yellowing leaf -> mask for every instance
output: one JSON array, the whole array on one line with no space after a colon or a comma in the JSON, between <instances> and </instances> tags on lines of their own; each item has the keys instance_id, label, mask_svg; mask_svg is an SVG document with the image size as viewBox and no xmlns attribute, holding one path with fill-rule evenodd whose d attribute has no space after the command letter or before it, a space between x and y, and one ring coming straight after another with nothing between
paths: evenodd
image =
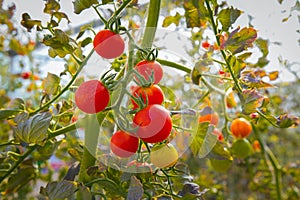
<instances>
[{"instance_id":1,"label":"yellowing leaf","mask_svg":"<svg viewBox=\"0 0 300 200\"><path fill-rule=\"evenodd\" d=\"M218 15L218 20L221 22L222 26L222 30L224 31L228 31L228 30L241 14L242 12L241 10L235 9L232 7L230 8L222 9Z\"/></svg>"},{"instance_id":2,"label":"yellowing leaf","mask_svg":"<svg viewBox=\"0 0 300 200\"><path fill-rule=\"evenodd\" d=\"M36 26L37 26L37 30L40 30L42 25L41 21L39 20L32 20L29 14L27 13L23 13L22 16L21 25L25 27L29 33L33 27Z\"/></svg>"},{"instance_id":3,"label":"yellowing leaf","mask_svg":"<svg viewBox=\"0 0 300 200\"><path fill-rule=\"evenodd\" d=\"M278 71L274 71L269 73L269 78L271 81L276 80L279 76L279 72Z\"/></svg>"},{"instance_id":4,"label":"yellowing leaf","mask_svg":"<svg viewBox=\"0 0 300 200\"><path fill-rule=\"evenodd\" d=\"M230 51L232 54L236 54L248 49L248 48L253 46L253 42L256 40L257 36L257 31L253 28L246 28L246 27L240 30L240 27L238 27L238 28L231 32L226 40L224 37L221 41L221 46L220 44L221 49L225 49Z\"/></svg>"},{"instance_id":5,"label":"yellowing leaf","mask_svg":"<svg viewBox=\"0 0 300 200\"><path fill-rule=\"evenodd\" d=\"M165 18L162 25L163 27L167 27L171 25L173 22L177 27L179 24L180 20L182 16L181 16L177 11L175 16L169 16L165 17Z\"/></svg>"},{"instance_id":6,"label":"yellowing leaf","mask_svg":"<svg viewBox=\"0 0 300 200\"><path fill-rule=\"evenodd\" d=\"M59 87L60 79L57 75L56 75L48 72L47 76L43 83L43 88L45 93L50 95L54 95L58 92L60 85Z\"/></svg>"}]
</instances>

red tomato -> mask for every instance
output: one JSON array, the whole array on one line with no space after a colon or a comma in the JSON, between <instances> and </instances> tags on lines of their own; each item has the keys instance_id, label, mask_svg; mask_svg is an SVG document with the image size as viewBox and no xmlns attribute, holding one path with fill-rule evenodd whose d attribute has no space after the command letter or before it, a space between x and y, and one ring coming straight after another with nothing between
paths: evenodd
<instances>
[{"instance_id":1,"label":"red tomato","mask_svg":"<svg viewBox=\"0 0 300 200\"><path fill-rule=\"evenodd\" d=\"M210 47L210 43L208 41L204 41L203 43L202 41L202 47L206 49L208 49Z\"/></svg>"},{"instance_id":2,"label":"red tomato","mask_svg":"<svg viewBox=\"0 0 300 200\"><path fill-rule=\"evenodd\" d=\"M106 30L102 30L97 33L93 41L93 45L95 50L98 54L104 58L109 59L115 58L121 55L124 51L125 45L124 41L119 34L112 32L111 30L105 29Z\"/></svg>"},{"instance_id":3,"label":"red tomato","mask_svg":"<svg viewBox=\"0 0 300 200\"><path fill-rule=\"evenodd\" d=\"M141 86L135 87L132 93L134 97L142 97L144 103L148 102L148 105L157 104L162 104L164 100L164 96L163 92L159 86L155 84L151 84L153 85L146 87ZM138 104L132 99L131 101L134 107L133 107L134 109L138 108Z\"/></svg>"},{"instance_id":4,"label":"red tomato","mask_svg":"<svg viewBox=\"0 0 300 200\"><path fill-rule=\"evenodd\" d=\"M105 109L108 104L110 99L110 95L108 90L107 89L100 81L96 80L91 80L85 82L79 86L75 93L75 102L79 109L86 113L92 114L97 113Z\"/></svg>"},{"instance_id":5,"label":"red tomato","mask_svg":"<svg viewBox=\"0 0 300 200\"><path fill-rule=\"evenodd\" d=\"M138 127L136 134L145 142L152 143L156 143L164 141L170 134L172 129L172 119L171 119L169 111L167 110L162 106L157 104L152 104L154 105L149 105L143 109L136 113L133 119L134 125Z\"/></svg>"},{"instance_id":6,"label":"red tomato","mask_svg":"<svg viewBox=\"0 0 300 200\"><path fill-rule=\"evenodd\" d=\"M21 75L22 78L25 79L29 79L31 75L31 72L22 72Z\"/></svg>"},{"instance_id":7,"label":"red tomato","mask_svg":"<svg viewBox=\"0 0 300 200\"><path fill-rule=\"evenodd\" d=\"M135 70L137 70L139 74L140 74L147 80L149 80L149 78L153 72L154 79L153 82L154 84L158 84L161 80L163 76L163 72L162 67L160 63L156 61L151 61L143 60L136 64Z\"/></svg>"},{"instance_id":8,"label":"red tomato","mask_svg":"<svg viewBox=\"0 0 300 200\"><path fill-rule=\"evenodd\" d=\"M113 153L118 156L124 158L130 157L130 156L134 155L138 148L139 143L139 139L131 134L121 130L119 130L112 135L110 142L110 147Z\"/></svg>"}]
</instances>

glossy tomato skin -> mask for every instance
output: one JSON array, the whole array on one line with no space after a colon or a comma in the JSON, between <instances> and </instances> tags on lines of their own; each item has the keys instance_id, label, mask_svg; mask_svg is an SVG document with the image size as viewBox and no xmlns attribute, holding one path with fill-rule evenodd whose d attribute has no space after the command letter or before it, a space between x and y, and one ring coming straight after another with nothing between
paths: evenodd
<instances>
[{"instance_id":1,"label":"glossy tomato skin","mask_svg":"<svg viewBox=\"0 0 300 200\"><path fill-rule=\"evenodd\" d=\"M252 127L249 121L244 118L237 118L232 121L231 126L230 128L233 135L237 138L246 138L252 131Z\"/></svg>"},{"instance_id":2,"label":"glossy tomato skin","mask_svg":"<svg viewBox=\"0 0 300 200\"><path fill-rule=\"evenodd\" d=\"M135 136L131 134L121 130L119 130L112 135L110 142L110 147L112 152L116 155L120 157L125 158L129 157L135 154L138 148L139 143L139 139Z\"/></svg>"},{"instance_id":3,"label":"glossy tomato skin","mask_svg":"<svg viewBox=\"0 0 300 200\"><path fill-rule=\"evenodd\" d=\"M157 104L162 104L164 100L164 95L162 90L158 85L154 84L151 85L146 87L140 86L135 87L133 91L132 92L133 96L139 98L137 97L142 97L144 103L146 104L147 101L148 105ZM133 109L139 108L138 107L138 105L132 98L131 101L133 105Z\"/></svg>"},{"instance_id":4,"label":"glossy tomato skin","mask_svg":"<svg viewBox=\"0 0 300 200\"><path fill-rule=\"evenodd\" d=\"M124 52L125 46L124 40L122 38L119 34L115 33L110 30L106 29L99 31L94 38L93 42L94 50L102 57L108 59L110 59L118 57Z\"/></svg>"},{"instance_id":5,"label":"glossy tomato skin","mask_svg":"<svg viewBox=\"0 0 300 200\"><path fill-rule=\"evenodd\" d=\"M84 112L90 114L94 114L99 112L105 109L109 103L110 97L109 91L107 89L100 81L96 80L90 80L81 84L75 93L75 102L78 108Z\"/></svg>"},{"instance_id":6,"label":"glossy tomato skin","mask_svg":"<svg viewBox=\"0 0 300 200\"><path fill-rule=\"evenodd\" d=\"M145 142L152 143L156 143L164 141L170 134L172 129L172 119L171 119L169 111L167 110L162 106L157 104L152 104L154 105L149 105L143 109L136 113L133 119L134 124L137 128L136 134Z\"/></svg>"},{"instance_id":7,"label":"glossy tomato skin","mask_svg":"<svg viewBox=\"0 0 300 200\"><path fill-rule=\"evenodd\" d=\"M163 71L162 67L160 63L156 61L151 61L143 60L136 64L135 70L140 74L147 80L149 80L149 78L153 72L154 78L153 83L156 84L158 84L161 80L163 76Z\"/></svg>"}]
</instances>

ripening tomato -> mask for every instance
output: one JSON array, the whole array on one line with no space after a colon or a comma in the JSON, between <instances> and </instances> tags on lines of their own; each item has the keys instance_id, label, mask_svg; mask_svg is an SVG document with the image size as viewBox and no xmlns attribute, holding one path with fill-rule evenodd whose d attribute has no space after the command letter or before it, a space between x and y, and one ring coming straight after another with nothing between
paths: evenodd
<instances>
[{"instance_id":1,"label":"ripening tomato","mask_svg":"<svg viewBox=\"0 0 300 200\"><path fill-rule=\"evenodd\" d=\"M93 43L94 49L98 54L104 58L109 59L115 58L120 56L124 51L125 47L125 45L124 41L120 35L110 30L106 29L99 31L94 38Z\"/></svg>"},{"instance_id":2,"label":"ripening tomato","mask_svg":"<svg viewBox=\"0 0 300 200\"><path fill-rule=\"evenodd\" d=\"M110 147L112 152L116 155L120 157L125 158L129 157L135 154L138 148L139 143L139 139L135 136L131 134L121 130L119 130L112 135L110 142Z\"/></svg>"},{"instance_id":3,"label":"ripening tomato","mask_svg":"<svg viewBox=\"0 0 300 200\"><path fill-rule=\"evenodd\" d=\"M219 117L217 113L213 111L211 107L208 106L206 107L202 110L198 119L198 122L209 122L209 123L214 125L217 126L219 121Z\"/></svg>"},{"instance_id":4,"label":"ripening tomato","mask_svg":"<svg viewBox=\"0 0 300 200\"><path fill-rule=\"evenodd\" d=\"M157 104L162 104L164 100L164 95L162 90L158 85L154 84L152 84L152 85L144 87L142 86L135 87L133 91L132 92L133 96L139 98L137 97L142 97L144 103L146 104L147 101L148 105ZM138 108L138 105L132 98L131 101L134 107L132 108L134 109Z\"/></svg>"},{"instance_id":5,"label":"ripening tomato","mask_svg":"<svg viewBox=\"0 0 300 200\"><path fill-rule=\"evenodd\" d=\"M83 83L79 86L75 93L75 102L79 109L86 113L92 114L97 113L105 109L107 106L110 100L110 96L109 92L105 86L104 87L103 83L97 80L91 80Z\"/></svg>"},{"instance_id":6,"label":"ripening tomato","mask_svg":"<svg viewBox=\"0 0 300 200\"><path fill-rule=\"evenodd\" d=\"M226 99L226 105L228 108L232 108L237 106L237 104L235 100L234 93L232 92L230 92L226 97L225 101Z\"/></svg>"},{"instance_id":7,"label":"ripening tomato","mask_svg":"<svg viewBox=\"0 0 300 200\"><path fill-rule=\"evenodd\" d=\"M215 128L214 129L212 133L213 134L217 136L219 141L223 141L224 139L224 137L222 133L219 129Z\"/></svg>"},{"instance_id":8,"label":"ripening tomato","mask_svg":"<svg viewBox=\"0 0 300 200\"><path fill-rule=\"evenodd\" d=\"M234 119L231 124L231 131L233 135L237 138L246 138L252 131L252 127L249 121L248 121L244 118L236 118L238 119Z\"/></svg>"},{"instance_id":9,"label":"ripening tomato","mask_svg":"<svg viewBox=\"0 0 300 200\"><path fill-rule=\"evenodd\" d=\"M172 129L172 119L171 119L169 111L167 110L162 106L157 104L152 104L154 105L149 105L144 108L136 113L133 119L134 124L137 128L137 132L135 133L145 142L152 143L156 143L164 141L170 134Z\"/></svg>"},{"instance_id":10,"label":"ripening tomato","mask_svg":"<svg viewBox=\"0 0 300 200\"><path fill-rule=\"evenodd\" d=\"M153 165L159 168L166 168L174 166L178 160L178 152L174 146L170 143L166 144L165 143L163 144L157 145L152 148L150 154L150 160Z\"/></svg>"},{"instance_id":11,"label":"ripening tomato","mask_svg":"<svg viewBox=\"0 0 300 200\"><path fill-rule=\"evenodd\" d=\"M154 78L153 82L154 84L158 84L161 80L163 76L163 71L162 67L160 63L156 61L152 61L142 60L135 66L135 70L140 74L147 80L149 80L149 78L153 72L153 78Z\"/></svg>"}]
</instances>

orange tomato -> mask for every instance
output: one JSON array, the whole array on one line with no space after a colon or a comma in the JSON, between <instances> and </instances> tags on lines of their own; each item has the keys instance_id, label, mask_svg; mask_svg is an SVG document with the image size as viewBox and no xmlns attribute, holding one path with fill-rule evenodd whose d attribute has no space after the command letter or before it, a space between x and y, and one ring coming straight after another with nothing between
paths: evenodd
<instances>
[{"instance_id":1,"label":"orange tomato","mask_svg":"<svg viewBox=\"0 0 300 200\"><path fill-rule=\"evenodd\" d=\"M252 131L252 127L249 121L244 118L236 118L238 119L234 119L231 124L231 131L233 135L237 138L246 138Z\"/></svg>"}]
</instances>

